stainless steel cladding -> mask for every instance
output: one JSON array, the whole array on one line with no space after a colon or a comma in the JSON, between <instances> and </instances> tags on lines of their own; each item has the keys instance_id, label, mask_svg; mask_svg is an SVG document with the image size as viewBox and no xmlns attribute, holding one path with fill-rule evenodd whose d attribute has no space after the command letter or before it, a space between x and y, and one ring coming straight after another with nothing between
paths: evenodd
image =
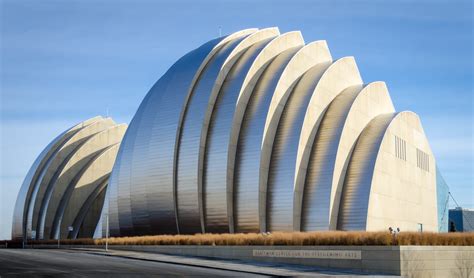
<instances>
[{"instance_id":1,"label":"stainless steel cladding","mask_svg":"<svg viewBox=\"0 0 474 278\"><path fill-rule=\"evenodd\" d=\"M317 132L316 139L311 152L310 161L307 173L303 198L302 227L303 231L335 229L337 224L337 217L339 209L341 191L346 169L352 148L363 129L374 117L382 113L389 113L394 112L393 105L388 94L387 88L383 82L374 82L369 84L362 89L360 85L349 87L336 97L329 106Z\"/></svg>"},{"instance_id":2,"label":"stainless steel cladding","mask_svg":"<svg viewBox=\"0 0 474 278\"><path fill-rule=\"evenodd\" d=\"M200 157L202 149L201 142L202 136L208 134L206 129L202 134L202 130L207 128L206 119L206 113L209 108L212 111L217 92L219 92L222 82L218 80L224 80L228 71L237 57L231 57L241 52L233 52L244 40L244 38L237 38L227 43L215 54L201 74L200 78L197 82L187 105L183 119L179 141L177 161L177 198L178 220L180 232L185 233L196 233L205 231L202 198L203 189L202 186L202 161L200 161ZM228 219L222 219L223 222Z\"/></svg>"},{"instance_id":3,"label":"stainless steel cladding","mask_svg":"<svg viewBox=\"0 0 474 278\"><path fill-rule=\"evenodd\" d=\"M277 177L269 176L269 170L274 175L280 175L279 167L287 169L296 165L296 161L284 155L286 149L291 149L297 145L299 132L301 127L293 126L291 131L288 125L294 120L299 121L295 117L299 113L292 113L290 106L295 104L293 103L287 105L288 98L291 97L295 85L300 79L302 75L315 66L319 73L321 68L327 67L332 62L332 58L325 42L319 41L308 44L295 53L285 68L274 91L266 120L262 145L260 165L260 192L267 192L266 202L261 203L266 209L261 221L261 230L268 230L293 231L293 201L294 179L285 175ZM304 111L307 105L307 101L301 108ZM273 145L276 136L277 146ZM271 165L271 162L276 162L276 165ZM268 182L269 178L274 182ZM282 112L286 110L286 114ZM283 113L283 120L281 117ZM296 152L289 152L296 154Z\"/></svg>"},{"instance_id":4,"label":"stainless steel cladding","mask_svg":"<svg viewBox=\"0 0 474 278\"><path fill-rule=\"evenodd\" d=\"M289 97L281 116L276 134L271 157L268 181L268 188L273 191L272 195L273 199L272 205L280 208L276 209L286 216L284 220L280 221L285 230L293 230L293 217L292 216L294 208L293 200L294 198L293 193L297 172L296 165L298 150L298 143L302 126L307 108L312 95L318 81L328 65L323 64L315 66L306 72L300 79ZM284 196L285 200L285 204L276 204L277 199L277 195ZM272 220L275 221L278 215L274 215ZM292 222L283 222L291 220Z\"/></svg>"},{"instance_id":5,"label":"stainless steel cladding","mask_svg":"<svg viewBox=\"0 0 474 278\"><path fill-rule=\"evenodd\" d=\"M239 140L242 123L246 114L247 106L252 95L256 85L262 74L273 59L284 51L297 47L301 47L304 43L300 32L289 32L277 37L270 42L255 59L251 67L248 72L239 94L236 105L230 135L227 171L227 182L228 194L232 194L232 198L228 198L229 201L228 206L230 216L234 221L230 221L230 229L239 232L258 232L260 228L259 222L261 217L255 212L259 211L262 216L265 211L264 206L260 206L260 198L264 197L259 195L259 188L247 187L249 194L253 196L252 200L241 198L246 195L240 194L238 190L243 193L246 192L244 187L246 183L242 183L240 189L236 184L238 176L236 176L237 148Z\"/></svg>"},{"instance_id":6,"label":"stainless steel cladding","mask_svg":"<svg viewBox=\"0 0 474 278\"><path fill-rule=\"evenodd\" d=\"M228 177L228 167L229 145L232 127L232 124L238 98L245 81L247 74L252 67L253 63L256 58L278 33L274 28L263 30L255 33L245 39L248 40L258 37L258 42L246 49L242 55L231 68L223 84L215 102L209 124L207 138L204 143L206 144L204 160L203 175L203 192L205 192L203 201L205 232L229 232L234 230L233 219L233 188L227 183Z\"/></svg>"},{"instance_id":7,"label":"stainless steel cladding","mask_svg":"<svg viewBox=\"0 0 474 278\"><path fill-rule=\"evenodd\" d=\"M337 228L345 230L366 230L367 218L372 179L378 152L386 130L392 120L397 115L394 113L380 115L371 121L362 132L356 145L347 171L347 175L344 184L342 195L342 204L340 208Z\"/></svg>"},{"instance_id":8,"label":"stainless steel cladding","mask_svg":"<svg viewBox=\"0 0 474 278\"><path fill-rule=\"evenodd\" d=\"M362 129L379 114L394 112L385 86L376 82L370 86L370 97L359 97L363 84L354 58L346 57L333 61L325 40L305 44L300 32L291 32L280 35L277 28L243 30L209 42L184 56L161 77L144 99L130 125L121 145L108 187L109 211L112 236L155 234L175 234L251 232L336 229L339 208L344 206L341 194L353 148ZM338 105L337 97L347 91L353 92L351 100ZM320 130L322 122L325 130Z\"/></svg>"},{"instance_id":9,"label":"stainless steel cladding","mask_svg":"<svg viewBox=\"0 0 474 278\"><path fill-rule=\"evenodd\" d=\"M266 201L266 191L260 189L260 166L262 145L264 134L265 122L273 93L277 85L278 81L286 66L293 56L301 47L294 47L283 52L276 57L265 70L260 77L249 100L241 126L237 148L237 152L235 164L234 185L234 191L235 209L239 223L239 225L243 226L243 230L263 231L265 223L265 206L259 206Z\"/></svg>"},{"instance_id":10,"label":"stainless steel cladding","mask_svg":"<svg viewBox=\"0 0 474 278\"><path fill-rule=\"evenodd\" d=\"M303 195L302 230L306 231L315 230L328 230L329 226L330 204L332 185L331 181L333 176L334 164L334 160L338 150L339 141L344 125L344 121L354 100L361 90L361 86L354 86L348 88L336 97L326 110L324 118L318 129L310 156L310 161L307 172L305 189Z\"/></svg>"},{"instance_id":11,"label":"stainless steel cladding","mask_svg":"<svg viewBox=\"0 0 474 278\"><path fill-rule=\"evenodd\" d=\"M347 230L381 230L392 226L415 231L422 222L425 230L437 231L436 184L435 161L418 117L411 112L396 113L384 82L375 82L364 85L354 58L349 56L333 60L325 40L305 44L300 31L281 34L276 27L264 29L247 29L208 42L180 58L152 87L140 105L127 130L109 119L95 118L69 129L54 140L40 155L31 168L20 191L16 205L12 234L14 238L47 238L87 236L96 231L105 231L105 226L99 222L108 220L111 236L284 231ZM416 167L416 150L422 151L430 169ZM393 145L393 137L404 141L403 156ZM397 211L392 208L401 203L406 209ZM74 227L72 231L65 231L68 226ZM401 194L408 189L411 194Z\"/></svg>"},{"instance_id":12,"label":"stainless steel cladding","mask_svg":"<svg viewBox=\"0 0 474 278\"><path fill-rule=\"evenodd\" d=\"M37 159L26 177L17 200L12 238L17 239L48 239L60 237L59 231L61 231L61 239L67 237L67 227L75 224L77 234L88 237L92 237L102 209L103 199L95 200L95 206L87 205L86 200L99 188L106 184L114 163L118 147L127 125L118 125L110 118L95 117L79 124L69 129L53 140Z\"/></svg>"}]
</instances>

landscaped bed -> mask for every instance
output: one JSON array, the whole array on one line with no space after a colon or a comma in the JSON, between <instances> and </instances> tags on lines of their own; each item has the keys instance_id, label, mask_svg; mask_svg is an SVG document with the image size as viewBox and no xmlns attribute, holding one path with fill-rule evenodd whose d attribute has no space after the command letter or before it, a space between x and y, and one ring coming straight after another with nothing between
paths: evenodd
<instances>
[{"instance_id":1,"label":"landscaped bed","mask_svg":"<svg viewBox=\"0 0 474 278\"><path fill-rule=\"evenodd\" d=\"M269 234L259 234L255 233L241 234L207 234L185 235L164 235L108 238L108 245L265 245L269 246L274 245L291 245L295 246L328 245L412 245L441 245L474 246L474 233L452 233L404 232L393 234L386 232L353 232L332 231L328 232L277 232ZM77 239L75 240L63 239L60 244L71 245L105 245L105 239ZM57 244L57 240L36 240L27 242L28 245ZM13 241L0 241L0 246L5 246L7 242L10 247L22 245L22 241L15 240Z\"/></svg>"}]
</instances>

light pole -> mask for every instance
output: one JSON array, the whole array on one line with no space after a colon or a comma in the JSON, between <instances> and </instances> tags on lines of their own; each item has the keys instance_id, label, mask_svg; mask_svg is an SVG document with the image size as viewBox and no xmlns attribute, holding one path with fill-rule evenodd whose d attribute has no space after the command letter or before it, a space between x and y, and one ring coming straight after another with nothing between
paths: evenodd
<instances>
[{"instance_id":1,"label":"light pole","mask_svg":"<svg viewBox=\"0 0 474 278\"><path fill-rule=\"evenodd\" d=\"M28 229L26 230L25 231L25 232L22 243L23 245L23 249L27 248L27 242L29 233L30 235L30 230Z\"/></svg>"},{"instance_id":2,"label":"light pole","mask_svg":"<svg viewBox=\"0 0 474 278\"><path fill-rule=\"evenodd\" d=\"M105 251L108 252L108 245L109 229L109 217L107 212L106 215L106 238L105 247Z\"/></svg>"},{"instance_id":3,"label":"light pole","mask_svg":"<svg viewBox=\"0 0 474 278\"><path fill-rule=\"evenodd\" d=\"M60 246L60 240L61 230L61 226L62 218L60 218L59 222L58 237L57 247L59 250Z\"/></svg>"}]
</instances>

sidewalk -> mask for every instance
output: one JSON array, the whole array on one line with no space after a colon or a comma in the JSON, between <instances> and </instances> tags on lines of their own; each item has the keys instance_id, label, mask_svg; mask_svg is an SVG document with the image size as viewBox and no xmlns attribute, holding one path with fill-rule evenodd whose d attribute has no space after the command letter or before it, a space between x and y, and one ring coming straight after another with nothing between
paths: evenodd
<instances>
[{"instance_id":1,"label":"sidewalk","mask_svg":"<svg viewBox=\"0 0 474 278\"><path fill-rule=\"evenodd\" d=\"M142 260L199 267L225 270L253 274L274 276L323 277L352 277L356 276L373 277L393 277L395 276L373 275L368 275L352 272L335 271L326 269L312 267L289 265L266 263L235 260L221 260L207 258L169 255L154 253L117 250L108 250L107 252L103 249L76 248L75 250L96 255L121 257L131 259Z\"/></svg>"}]
</instances>

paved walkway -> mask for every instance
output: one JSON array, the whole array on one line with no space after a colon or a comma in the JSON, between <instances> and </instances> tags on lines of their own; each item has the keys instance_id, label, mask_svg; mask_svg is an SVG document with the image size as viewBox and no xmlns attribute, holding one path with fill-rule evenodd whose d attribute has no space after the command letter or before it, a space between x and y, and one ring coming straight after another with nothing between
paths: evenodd
<instances>
[{"instance_id":1,"label":"paved walkway","mask_svg":"<svg viewBox=\"0 0 474 278\"><path fill-rule=\"evenodd\" d=\"M59 277L72 278L95 277L99 278L110 277L116 278L145 277L201 277L205 278L214 277L270 277L267 275L249 275L248 273L207 268L176 264L126 258L115 256L100 256L86 252L76 250L64 249L10 249L0 248L0 278L15 277Z\"/></svg>"},{"instance_id":2,"label":"paved walkway","mask_svg":"<svg viewBox=\"0 0 474 278\"><path fill-rule=\"evenodd\" d=\"M286 265L278 264L232 260L216 259L173 255L144 252L117 250L110 250L107 252L103 249L87 249L79 248L75 250L92 254L106 256L112 256L133 259L150 261L199 267L205 268L226 270L258 275L264 275L286 277L299 277L303 276L308 277L352 277L356 276L373 277L393 277L395 276L372 275L365 275L352 272L336 271L319 268L303 266Z\"/></svg>"}]
</instances>

